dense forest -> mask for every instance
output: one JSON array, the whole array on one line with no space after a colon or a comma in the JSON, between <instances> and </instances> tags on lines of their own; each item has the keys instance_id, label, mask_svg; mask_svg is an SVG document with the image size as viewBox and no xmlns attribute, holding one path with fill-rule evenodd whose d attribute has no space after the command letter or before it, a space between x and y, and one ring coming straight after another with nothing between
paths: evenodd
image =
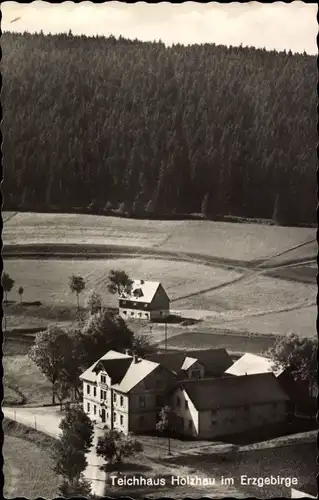
<instances>
[{"instance_id":1,"label":"dense forest","mask_svg":"<svg viewBox=\"0 0 319 500\"><path fill-rule=\"evenodd\" d=\"M4 33L2 37L2 78L4 197L4 208L26 210L89 210L95 213L115 211L130 216L158 217L171 215L200 213L211 218L229 215L251 218L273 219L280 224L309 224L316 220L317 113L316 104L317 65L315 56L262 50L251 48L218 46L211 44L166 47L163 43L130 41L123 38L74 36L70 33L58 35Z\"/></svg>"}]
</instances>

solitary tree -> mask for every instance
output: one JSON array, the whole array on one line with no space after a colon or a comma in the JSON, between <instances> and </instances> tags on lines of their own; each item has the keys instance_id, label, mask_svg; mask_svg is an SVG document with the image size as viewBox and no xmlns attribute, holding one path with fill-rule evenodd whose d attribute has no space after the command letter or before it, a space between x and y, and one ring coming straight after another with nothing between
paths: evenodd
<instances>
[{"instance_id":1,"label":"solitary tree","mask_svg":"<svg viewBox=\"0 0 319 500\"><path fill-rule=\"evenodd\" d=\"M91 420L83 410L82 405L74 405L66 404L65 417L61 421L59 426L62 431L62 434L75 449L84 453L88 452L92 446L93 442L94 427Z\"/></svg>"},{"instance_id":2,"label":"solitary tree","mask_svg":"<svg viewBox=\"0 0 319 500\"><path fill-rule=\"evenodd\" d=\"M77 300L77 306L79 310L79 295L84 291L85 287L85 283L84 278L80 276L72 275L69 279L69 286L71 290L71 292L76 294Z\"/></svg>"},{"instance_id":3,"label":"solitary tree","mask_svg":"<svg viewBox=\"0 0 319 500\"><path fill-rule=\"evenodd\" d=\"M5 294L5 302L8 302L7 295L12 289L14 285L15 281L11 278L9 274L5 272L3 272L1 280L2 287Z\"/></svg>"},{"instance_id":4,"label":"solitary tree","mask_svg":"<svg viewBox=\"0 0 319 500\"><path fill-rule=\"evenodd\" d=\"M207 217L208 215L208 209L209 197L209 193L206 193L203 199L201 207L201 213L203 217Z\"/></svg>"},{"instance_id":5,"label":"solitary tree","mask_svg":"<svg viewBox=\"0 0 319 500\"><path fill-rule=\"evenodd\" d=\"M156 425L156 430L162 433L166 433L168 438L168 454L171 454L171 442L170 433L176 429L176 415L168 404L161 409L159 416L159 420Z\"/></svg>"},{"instance_id":6,"label":"solitary tree","mask_svg":"<svg viewBox=\"0 0 319 500\"><path fill-rule=\"evenodd\" d=\"M114 270L114 269L110 271L108 278L109 283L108 284L108 289L110 293L120 295L124 289L129 293L131 289L133 282L125 272L120 270Z\"/></svg>"},{"instance_id":7,"label":"solitary tree","mask_svg":"<svg viewBox=\"0 0 319 500\"><path fill-rule=\"evenodd\" d=\"M24 291L24 290L22 286L20 286L18 290L18 292L20 299L20 303L22 303L22 298Z\"/></svg>"},{"instance_id":8,"label":"solitary tree","mask_svg":"<svg viewBox=\"0 0 319 500\"><path fill-rule=\"evenodd\" d=\"M300 337L294 334L291 334L287 336L279 337L271 348L269 349L268 354L273 361L275 367L280 366L289 370L296 380L305 381L309 381L309 389L311 390L317 379L317 347L318 347L316 339L311 337Z\"/></svg>"},{"instance_id":9,"label":"solitary tree","mask_svg":"<svg viewBox=\"0 0 319 500\"><path fill-rule=\"evenodd\" d=\"M123 458L127 458L143 450L142 444L131 434L127 435L120 431L112 429L105 429L104 435L99 437L97 442L96 451L97 455L103 457L106 462L110 464L118 463L122 463Z\"/></svg>"},{"instance_id":10,"label":"solitary tree","mask_svg":"<svg viewBox=\"0 0 319 500\"><path fill-rule=\"evenodd\" d=\"M90 316L81 331L81 356L83 355L83 364L88 367L97 359L101 356L101 352L105 352L110 349L121 351L132 347L133 332L128 328L125 322L122 318L103 308L101 311Z\"/></svg>"},{"instance_id":11,"label":"solitary tree","mask_svg":"<svg viewBox=\"0 0 319 500\"><path fill-rule=\"evenodd\" d=\"M153 353L157 350L155 348L152 344L150 336L146 335L143 335L133 334L132 342L132 346L131 348L133 353L143 358L148 355Z\"/></svg>"},{"instance_id":12,"label":"solitary tree","mask_svg":"<svg viewBox=\"0 0 319 500\"><path fill-rule=\"evenodd\" d=\"M84 452L75 448L67 436L62 436L56 443L53 450L52 457L55 463L53 467L54 472L63 478L64 489L67 485L71 490L76 486L83 477L83 473L87 466L87 460Z\"/></svg>"},{"instance_id":13,"label":"solitary tree","mask_svg":"<svg viewBox=\"0 0 319 500\"><path fill-rule=\"evenodd\" d=\"M96 313L101 310L102 306L102 299L100 294L94 290L90 290L86 298L85 305L85 307L89 308L91 315Z\"/></svg>"},{"instance_id":14,"label":"solitary tree","mask_svg":"<svg viewBox=\"0 0 319 500\"><path fill-rule=\"evenodd\" d=\"M54 325L50 325L47 330L36 334L34 343L29 352L29 358L33 361L52 384L52 404L55 404L55 384L59 379L65 367L66 354L71 350L71 341L66 332L59 327Z\"/></svg>"}]
</instances>

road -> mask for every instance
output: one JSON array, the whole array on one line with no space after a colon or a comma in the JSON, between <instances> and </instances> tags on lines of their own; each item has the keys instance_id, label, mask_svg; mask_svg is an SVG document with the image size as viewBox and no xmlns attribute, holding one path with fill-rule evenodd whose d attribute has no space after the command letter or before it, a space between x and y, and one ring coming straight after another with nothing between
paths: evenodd
<instances>
[{"instance_id":1,"label":"road","mask_svg":"<svg viewBox=\"0 0 319 500\"><path fill-rule=\"evenodd\" d=\"M36 429L54 438L59 438L61 432L59 426L62 417L58 407L34 407L30 408L20 407L2 407L2 410L4 417L14 420L22 424ZM99 436L104 432L96 427L94 436L93 447L87 455L88 466L84 474L87 480L89 480L91 484L93 494L102 497L104 496L106 476L105 472L100 470L100 466L104 464L103 458L97 456L95 452L95 445Z\"/></svg>"}]
</instances>

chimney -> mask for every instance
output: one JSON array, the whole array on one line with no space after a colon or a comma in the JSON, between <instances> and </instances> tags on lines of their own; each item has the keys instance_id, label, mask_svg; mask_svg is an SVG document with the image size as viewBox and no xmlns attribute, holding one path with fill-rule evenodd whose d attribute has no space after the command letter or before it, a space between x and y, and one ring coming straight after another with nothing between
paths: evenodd
<instances>
[{"instance_id":1,"label":"chimney","mask_svg":"<svg viewBox=\"0 0 319 500\"><path fill-rule=\"evenodd\" d=\"M137 354L133 354L133 360L134 364L138 363L139 361L138 355Z\"/></svg>"},{"instance_id":2,"label":"chimney","mask_svg":"<svg viewBox=\"0 0 319 500\"><path fill-rule=\"evenodd\" d=\"M132 354L132 353L131 349L126 349L125 352L125 354L131 356Z\"/></svg>"}]
</instances>

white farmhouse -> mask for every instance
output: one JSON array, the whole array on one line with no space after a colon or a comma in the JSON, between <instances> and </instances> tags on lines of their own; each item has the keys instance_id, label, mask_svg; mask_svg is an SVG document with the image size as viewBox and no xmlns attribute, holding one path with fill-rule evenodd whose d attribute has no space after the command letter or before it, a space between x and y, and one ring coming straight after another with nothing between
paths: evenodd
<instances>
[{"instance_id":1,"label":"white farmhouse","mask_svg":"<svg viewBox=\"0 0 319 500\"><path fill-rule=\"evenodd\" d=\"M163 287L160 282L147 281L141 280L134 280L130 290L124 290L119 297L119 315L124 319L134 319L155 320L167 318L169 316L170 300Z\"/></svg>"}]
</instances>

